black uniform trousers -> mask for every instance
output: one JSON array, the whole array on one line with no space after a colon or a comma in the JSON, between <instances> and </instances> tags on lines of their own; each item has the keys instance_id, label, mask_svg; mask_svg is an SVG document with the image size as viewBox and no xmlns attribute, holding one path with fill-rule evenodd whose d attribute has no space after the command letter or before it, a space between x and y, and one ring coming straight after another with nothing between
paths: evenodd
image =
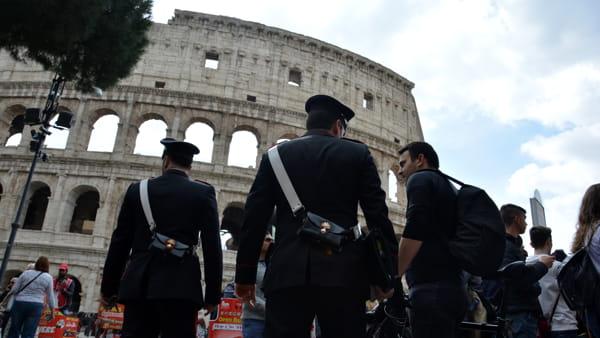
<instances>
[{"instance_id":1,"label":"black uniform trousers","mask_svg":"<svg viewBox=\"0 0 600 338\"><path fill-rule=\"evenodd\" d=\"M360 292L346 288L338 287L301 286L282 289L271 292L266 296L266 311L265 338L310 338L310 329L316 315L321 331L321 338L366 338L366 322L365 301Z\"/></svg>"},{"instance_id":2,"label":"black uniform trousers","mask_svg":"<svg viewBox=\"0 0 600 338\"><path fill-rule=\"evenodd\" d=\"M122 338L155 338L159 336L159 332L161 338L196 338L196 325L198 310L197 304L183 300L143 300L145 301L127 302L125 308Z\"/></svg>"}]
</instances>

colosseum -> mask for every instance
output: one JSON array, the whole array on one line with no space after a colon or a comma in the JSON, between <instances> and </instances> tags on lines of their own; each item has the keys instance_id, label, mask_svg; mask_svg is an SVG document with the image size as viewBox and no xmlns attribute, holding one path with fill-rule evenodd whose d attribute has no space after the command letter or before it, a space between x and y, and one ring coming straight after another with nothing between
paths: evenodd
<instances>
[{"instance_id":1,"label":"colosseum","mask_svg":"<svg viewBox=\"0 0 600 338\"><path fill-rule=\"evenodd\" d=\"M80 311L96 312L100 279L106 252L122 198L129 184L138 179L159 175L161 147L157 140L167 136L201 143L201 156L194 164L193 176L215 185L223 228L234 232L240 220L246 195L253 180L258 159L273 143L303 135L305 119L304 103L308 97L318 93L332 95L353 108L357 115L350 125L349 136L368 144L378 166L383 188L388 194L390 215L398 233L402 230L404 208L403 189L390 172L399 145L424 139L412 91L414 84L391 70L364 57L319 40L280 29L233 18L176 10L168 24L154 24L149 31L150 42L144 55L128 77L99 97L80 93L67 85L60 103L60 109L72 112L76 118L70 131L58 131L48 139L46 150L49 160L38 164L27 196L22 228L18 232L6 276L16 275L40 255L47 255L52 262L51 273L56 274L59 262L67 262L82 290L76 300ZM31 126L20 130L10 127L13 120L23 114L26 108L43 106L53 76L37 65L14 62L5 52L0 52L0 136L2 143L0 154L0 249L3 253L32 158L29 148ZM233 277L235 252L226 250L225 255L225 282ZM251 161L241 165L230 155L235 149Z\"/></svg>"}]
</instances>

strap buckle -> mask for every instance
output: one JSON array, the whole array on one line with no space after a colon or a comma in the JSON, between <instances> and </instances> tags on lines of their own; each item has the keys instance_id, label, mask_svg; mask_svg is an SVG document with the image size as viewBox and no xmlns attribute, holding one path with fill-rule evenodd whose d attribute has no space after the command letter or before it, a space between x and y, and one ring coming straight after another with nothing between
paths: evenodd
<instances>
[{"instance_id":1,"label":"strap buckle","mask_svg":"<svg viewBox=\"0 0 600 338\"><path fill-rule=\"evenodd\" d=\"M358 223L358 224L351 228L352 232L354 236L354 238L353 240L355 241L361 238L363 233L361 227L360 223Z\"/></svg>"},{"instance_id":2,"label":"strap buckle","mask_svg":"<svg viewBox=\"0 0 600 338\"><path fill-rule=\"evenodd\" d=\"M306 216L306 211L303 205L301 205L296 207L292 210L292 212L294 217L296 218L300 217L304 217L305 214Z\"/></svg>"}]
</instances>

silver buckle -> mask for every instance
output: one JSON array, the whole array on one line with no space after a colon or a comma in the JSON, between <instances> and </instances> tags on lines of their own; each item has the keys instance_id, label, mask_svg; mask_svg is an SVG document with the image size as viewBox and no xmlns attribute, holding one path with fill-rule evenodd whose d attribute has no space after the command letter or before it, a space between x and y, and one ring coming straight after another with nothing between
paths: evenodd
<instances>
[{"instance_id":1,"label":"silver buckle","mask_svg":"<svg viewBox=\"0 0 600 338\"><path fill-rule=\"evenodd\" d=\"M361 238L362 234L362 231L360 223L358 224L352 228L352 231L354 235L354 239L355 241Z\"/></svg>"}]
</instances>

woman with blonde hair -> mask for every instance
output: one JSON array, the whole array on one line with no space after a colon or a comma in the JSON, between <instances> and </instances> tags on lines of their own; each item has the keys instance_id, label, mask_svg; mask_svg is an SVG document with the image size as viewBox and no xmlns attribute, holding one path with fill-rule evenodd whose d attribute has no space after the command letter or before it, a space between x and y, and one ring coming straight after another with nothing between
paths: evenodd
<instances>
[{"instance_id":1,"label":"woman with blonde hair","mask_svg":"<svg viewBox=\"0 0 600 338\"><path fill-rule=\"evenodd\" d=\"M25 270L19 277L13 287L14 293L14 303L11 309L11 326L8 333L8 338L33 338L35 334L42 312L46 297L52 311L56 307L56 303L53 288L53 279L49 272L49 262L47 257L41 256L36 262L33 270Z\"/></svg>"},{"instance_id":2,"label":"woman with blonde hair","mask_svg":"<svg viewBox=\"0 0 600 338\"><path fill-rule=\"evenodd\" d=\"M587 251L596 270L600 274L600 183L592 185L588 188L583 197L578 218L577 229L572 247L572 252L575 252L587 246ZM590 308L586 308L586 316L588 329L594 338L600 338L600 313L596 313L594 309Z\"/></svg>"}]
</instances>

